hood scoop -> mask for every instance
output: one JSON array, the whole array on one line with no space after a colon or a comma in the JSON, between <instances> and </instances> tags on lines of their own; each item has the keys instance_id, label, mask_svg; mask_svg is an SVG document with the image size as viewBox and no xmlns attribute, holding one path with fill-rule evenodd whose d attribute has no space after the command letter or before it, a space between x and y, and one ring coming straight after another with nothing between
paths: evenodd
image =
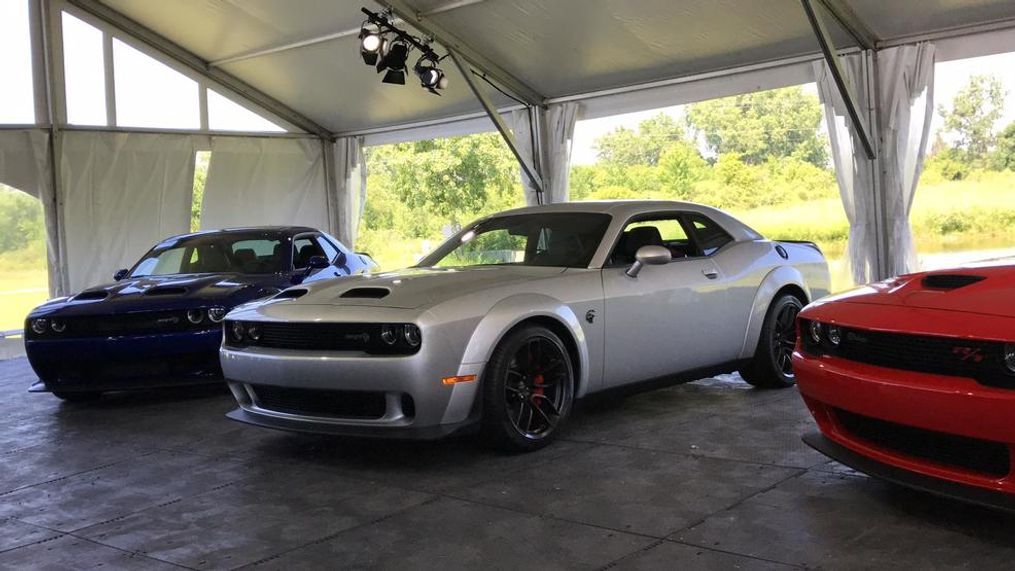
<instances>
[{"instance_id":1,"label":"hood scoop","mask_svg":"<svg viewBox=\"0 0 1015 571\"><path fill-rule=\"evenodd\" d=\"M106 299L110 294L106 291L85 291L73 297L73 301L96 301Z\"/></svg>"},{"instance_id":2,"label":"hood scoop","mask_svg":"<svg viewBox=\"0 0 1015 571\"><path fill-rule=\"evenodd\" d=\"M144 295L149 296L160 296L183 295L187 293L187 288L176 286L166 286L164 287L154 287L149 289L144 292Z\"/></svg>"},{"instance_id":3,"label":"hood scoop","mask_svg":"<svg viewBox=\"0 0 1015 571\"><path fill-rule=\"evenodd\" d=\"M341 298L377 299L380 299L385 297L391 293L388 288L376 287L356 287L348 290L341 294Z\"/></svg>"},{"instance_id":4,"label":"hood scoop","mask_svg":"<svg viewBox=\"0 0 1015 571\"><path fill-rule=\"evenodd\" d=\"M953 290L968 286L987 279L983 276L963 274L933 274L923 278L921 283L926 288L930 289L949 290Z\"/></svg>"},{"instance_id":5,"label":"hood scoop","mask_svg":"<svg viewBox=\"0 0 1015 571\"><path fill-rule=\"evenodd\" d=\"M272 299L296 299L302 297L308 293L308 289L297 288L285 290L275 295Z\"/></svg>"}]
</instances>

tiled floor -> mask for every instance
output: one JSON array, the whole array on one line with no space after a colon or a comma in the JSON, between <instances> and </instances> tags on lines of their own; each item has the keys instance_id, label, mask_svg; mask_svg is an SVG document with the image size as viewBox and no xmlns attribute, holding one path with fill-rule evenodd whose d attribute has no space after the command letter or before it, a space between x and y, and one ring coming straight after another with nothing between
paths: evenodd
<instances>
[{"instance_id":1,"label":"tiled floor","mask_svg":"<svg viewBox=\"0 0 1015 571\"><path fill-rule=\"evenodd\" d=\"M223 390L180 391L112 396L88 405L66 405L51 396L25 392L34 378L24 358L0 362L0 396L7 405L0 422L0 568L224 569L251 566L279 569L365 568L520 568L779 569L794 566L852 569L877 567L1007 569L1015 559L1015 517L896 488L832 464L800 442L798 435L812 425L796 391L757 391L728 376L579 408L563 438L542 452L520 456L500 456L467 439L433 443L381 443L284 434L236 424L223 418L233 401Z\"/></svg>"}]
</instances>

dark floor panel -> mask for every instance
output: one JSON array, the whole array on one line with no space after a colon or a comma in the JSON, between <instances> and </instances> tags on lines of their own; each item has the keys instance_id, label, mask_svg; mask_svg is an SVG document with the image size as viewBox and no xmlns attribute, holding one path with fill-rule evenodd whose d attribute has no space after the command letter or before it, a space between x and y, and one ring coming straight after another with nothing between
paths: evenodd
<instances>
[{"instance_id":1,"label":"dark floor panel","mask_svg":"<svg viewBox=\"0 0 1015 571\"><path fill-rule=\"evenodd\" d=\"M13 549L21 546L55 538L61 535L60 533L36 526L14 520L6 519L0 519L0 552Z\"/></svg>"},{"instance_id":2,"label":"dark floor panel","mask_svg":"<svg viewBox=\"0 0 1015 571\"><path fill-rule=\"evenodd\" d=\"M651 539L449 499L441 499L409 510L380 522L342 533L330 540L306 547L263 564L268 569L360 569L369 568L434 570L459 569L589 569L603 566L618 558L649 545Z\"/></svg>"},{"instance_id":3,"label":"dark floor panel","mask_svg":"<svg viewBox=\"0 0 1015 571\"><path fill-rule=\"evenodd\" d=\"M91 569L126 569L142 571L170 571L182 569L180 567L123 551L71 536L63 536L57 539L27 546L4 553L0 553L0 568L11 569L45 569L49 571L65 570L72 571Z\"/></svg>"},{"instance_id":4,"label":"dark floor panel","mask_svg":"<svg viewBox=\"0 0 1015 571\"><path fill-rule=\"evenodd\" d=\"M679 567L682 571L726 571L731 569L765 571L788 571L796 568L792 566L690 546L674 543L667 540L655 544L648 549L633 554L617 562L612 568L620 571L672 569Z\"/></svg>"},{"instance_id":5,"label":"dark floor panel","mask_svg":"<svg viewBox=\"0 0 1015 571\"><path fill-rule=\"evenodd\" d=\"M663 537L797 473L792 469L635 449L609 446L599 446L582 453L564 457L560 461L531 467L461 491L464 498L529 512L658 537Z\"/></svg>"}]
</instances>

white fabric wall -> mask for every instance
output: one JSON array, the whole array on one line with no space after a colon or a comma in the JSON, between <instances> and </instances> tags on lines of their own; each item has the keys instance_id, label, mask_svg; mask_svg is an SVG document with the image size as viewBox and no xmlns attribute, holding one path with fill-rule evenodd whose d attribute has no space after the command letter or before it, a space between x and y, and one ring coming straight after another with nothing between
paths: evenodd
<instances>
[{"instance_id":1,"label":"white fabric wall","mask_svg":"<svg viewBox=\"0 0 1015 571\"><path fill-rule=\"evenodd\" d=\"M898 275L917 270L918 264L909 218L925 155L934 108L933 86L934 80L935 49L933 45L925 43L881 50L878 54L878 71L880 79L878 94L881 128L881 153L879 157L888 233L887 252L887 268L890 275Z\"/></svg>"},{"instance_id":2,"label":"white fabric wall","mask_svg":"<svg viewBox=\"0 0 1015 571\"><path fill-rule=\"evenodd\" d=\"M367 167L364 156L362 139L354 136L336 139L334 146L336 193L333 203L336 213L334 226L330 229L333 235L349 248L354 248L356 238L366 199Z\"/></svg>"},{"instance_id":3,"label":"white fabric wall","mask_svg":"<svg viewBox=\"0 0 1015 571\"><path fill-rule=\"evenodd\" d=\"M189 228L195 157L194 140L186 135L88 132L64 132L62 143L61 174L64 191L62 207L66 267L69 291L111 281L112 275L117 269L130 266L155 243L171 235L187 232Z\"/></svg>"},{"instance_id":4,"label":"white fabric wall","mask_svg":"<svg viewBox=\"0 0 1015 571\"><path fill-rule=\"evenodd\" d=\"M61 242L59 234L59 215L53 190L49 152L49 136L47 132L39 130L20 130L16 131L0 131L0 183L16 188L38 198L42 203L46 228L48 273L50 294L56 296L65 294L65 287L63 265L61 261Z\"/></svg>"},{"instance_id":5,"label":"white fabric wall","mask_svg":"<svg viewBox=\"0 0 1015 571\"><path fill-rule=\"evenodd\" d=\"M877 273L877 263L876 210L874 188L875 163L867 158L856 132L849 118L844 104L826 63L820 60L814 63L815 79L824 108L824 113L829 134L833 161L841 199L850 226L847 248L847 257L854 282L858 284L868 283ZM864 106L867 99L861 95L866 93L863 60L863 53L839 57L847 81L851 86L861 108L859 113L866 117L869 110Z\"/></svg>"},{"instance_id":6,"label":"white fabric wall","mask_svg":"<svg viewBox=\"0 0 1015 571\"><path fill-rule=\"evenodd\" d=\"M509 124L514 134L519 151L523 156L532 157L532 164L536 165L543 182L545 203L567 202L569 198L569 184L570 162L574 130L580 110L580 103L568 102L550 105L547 109L518 110L511 112ZM521 168L520 173L527 205L537 204L537 192ZM543 152L541 157L537 156L538 142L533 135L530 112L538 114L536 123L541 126Z\"/></svg>"},{"instance_id":7,"label":"white fabric wall","mask_svg":"<svg viewBox=\"0 0 1015 571\"><path fill-rule=\"evenodd\" d=\"M322 143L316 139L261 138L244 137L213 137L211 141L211 155L202 208L201 229L265 225L304 225L324 230L330 228L330 218Z\"/></svg>"}]
</instances>

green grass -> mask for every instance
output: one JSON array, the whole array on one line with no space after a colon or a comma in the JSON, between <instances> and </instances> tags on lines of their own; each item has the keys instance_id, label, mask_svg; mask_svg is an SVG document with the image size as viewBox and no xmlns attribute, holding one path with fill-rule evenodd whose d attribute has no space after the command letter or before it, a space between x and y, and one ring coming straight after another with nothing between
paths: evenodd
<instances>
[{"instance_id":1,"label":"green grass","mask_svg":"<svg viewBox=\"0 0 1015 571\"><path fill-rule=\"evenodd\" d=\"M33 308L48 299L47 273L45 269L27 269L23 270L8 270L0 271L0 330L21 329L26 315Z\"/></svg>"}]
</instances>

